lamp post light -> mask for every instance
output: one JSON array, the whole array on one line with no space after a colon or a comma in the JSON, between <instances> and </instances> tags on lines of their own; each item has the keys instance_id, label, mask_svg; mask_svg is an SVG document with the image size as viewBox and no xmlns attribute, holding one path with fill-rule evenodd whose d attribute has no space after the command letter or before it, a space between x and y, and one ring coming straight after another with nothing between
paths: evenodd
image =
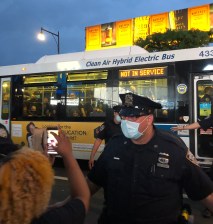
<instances>
[{"instance_id":1,"label":"lamp post light","mask_svg":"<svg viewBox=\"0 0 213 224\"><path fill-rule=\"evenodd\" d=\"M47 30L41 27L41 30L37 37L39 40L43 41L45 40L45 36L43 32L44 31L52 35L57 45L57 53L60 54L60 40L59 36L60 38L59 34L59 30L58 33L54 33Z\"/></svg>"}]
</instances>

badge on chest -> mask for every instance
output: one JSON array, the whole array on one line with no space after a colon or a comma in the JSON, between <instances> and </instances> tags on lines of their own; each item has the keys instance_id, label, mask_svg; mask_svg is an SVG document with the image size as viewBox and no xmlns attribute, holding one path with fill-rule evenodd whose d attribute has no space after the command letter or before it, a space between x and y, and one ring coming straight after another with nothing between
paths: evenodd
<instances>
[{"instance_id":1,"label":"badge on chest","mask_svg":"<svg viewBox=\"0 0 213 224\"><path fill-rule=\"evenodd\" d=\"M158 160L156 165L159 167L166 168L168 169L169 167L169 154L160 152L158 155Z\"/></svg>"}]
</instances>

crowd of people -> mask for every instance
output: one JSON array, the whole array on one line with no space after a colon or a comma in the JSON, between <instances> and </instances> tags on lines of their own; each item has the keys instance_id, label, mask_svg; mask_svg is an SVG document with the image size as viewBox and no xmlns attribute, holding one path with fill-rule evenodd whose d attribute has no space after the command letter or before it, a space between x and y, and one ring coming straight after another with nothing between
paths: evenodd
<instances>
[{"instance_id":1,"label":"crowd of people","mask_svg":"<svg viewBox=\"0 0 213 224\"><path fill-rule=\"evenodd\" d=\"M78 98L74 95L72 95L72 98L70 97L65 100L67 100L65 109L65 101L63 102L51 102L51 100L50 96L46 95L45 97L40 96L41 94L37 95L40 97L36 97L35 93L30 96L25 93L24 97L24 101L23 105L22 114L23 117L37 117L56 118L58 119L66 114L67 117L102 117L106 116L107 104L102 101L104 100L100 100L94 99L93 94L92 92L88 92L88 96L84 98Z\"/></svg>"},{"instance_id":2,"label":"crowd of people","mask_svg":"<svg viewBox=\"0 0 213 224\"><path fill-rule=\"evenodd\" d=\"M99 142L94 144L89 163L90 170L86 179L72 153L72 149L69 138L59 128L59 134L52 133L59 144L54 148L63 159L68 175L71 193L67 199L52 206L48 205L50 199L53 182L53 171L50 162L45 154L25 147L20 149L15 146L11 140L7 131L1 131L2 127L0 125L0 137L3 143L7 142L0 164L0 224L52 223L83 223L90 205L90 197L103 187L105 200L102 212L98 224L169 224L180 223L181 218L182 200L183 191L191 200L200 201L213 213L213 183L209 176L200 168L195 158L182 140L176 135L170 131L166 131L156 128L154 124L154 110L162 108L161 104L155 102L147 98L130 93L120 94L122 105L114 108L113 122L118 128L116 132L107 127L108 123L104 123L96 140ZM106 146L95 164L94 157L102 139L107 139Z\"/></svg>"}]
</instances>

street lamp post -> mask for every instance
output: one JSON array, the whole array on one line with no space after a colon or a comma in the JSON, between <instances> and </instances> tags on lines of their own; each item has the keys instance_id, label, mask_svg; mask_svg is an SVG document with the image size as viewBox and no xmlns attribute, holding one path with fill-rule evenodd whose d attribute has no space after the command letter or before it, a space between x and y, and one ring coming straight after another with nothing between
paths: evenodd
<instances>
[{"instance_id":1,"label":"street lamp post","mask_svg":"<svg viewBox=\"0 0 213 224\"><path fill-rule=\"evenodd\" d=\"M43 32L44 31L52 35L57 45L57 51L59 55L60 53L60 39L59 30L58 33L54 33L47 30L41 27L41 30L39 34L38 35L38 39L42 41L43 41L45 40L45 36ZM57 36L57 40L56 38Z\"/></svg>"}]
</instances>

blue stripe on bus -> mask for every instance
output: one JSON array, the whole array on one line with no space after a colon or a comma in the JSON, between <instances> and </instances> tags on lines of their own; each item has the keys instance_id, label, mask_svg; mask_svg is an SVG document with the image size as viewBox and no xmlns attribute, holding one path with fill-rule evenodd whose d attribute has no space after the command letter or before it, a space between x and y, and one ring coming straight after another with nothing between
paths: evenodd
<instances>
[{"instance_id":1,"label":"blue stripe on bus","mask_svg":"<svg viewBox=\"0 0 213 224\"><path fill-rule=\"evenodd\" d=\"M173 127L176 127L178 125L176 124L154 124L158 129L162 129L167 131L171 131L172 126ZM180 137L189 137L189 133L188 135L180 135L179 136L178 131L174 131L174 133L172 130L172 132Z\"/></svg>"}]
</instances>

